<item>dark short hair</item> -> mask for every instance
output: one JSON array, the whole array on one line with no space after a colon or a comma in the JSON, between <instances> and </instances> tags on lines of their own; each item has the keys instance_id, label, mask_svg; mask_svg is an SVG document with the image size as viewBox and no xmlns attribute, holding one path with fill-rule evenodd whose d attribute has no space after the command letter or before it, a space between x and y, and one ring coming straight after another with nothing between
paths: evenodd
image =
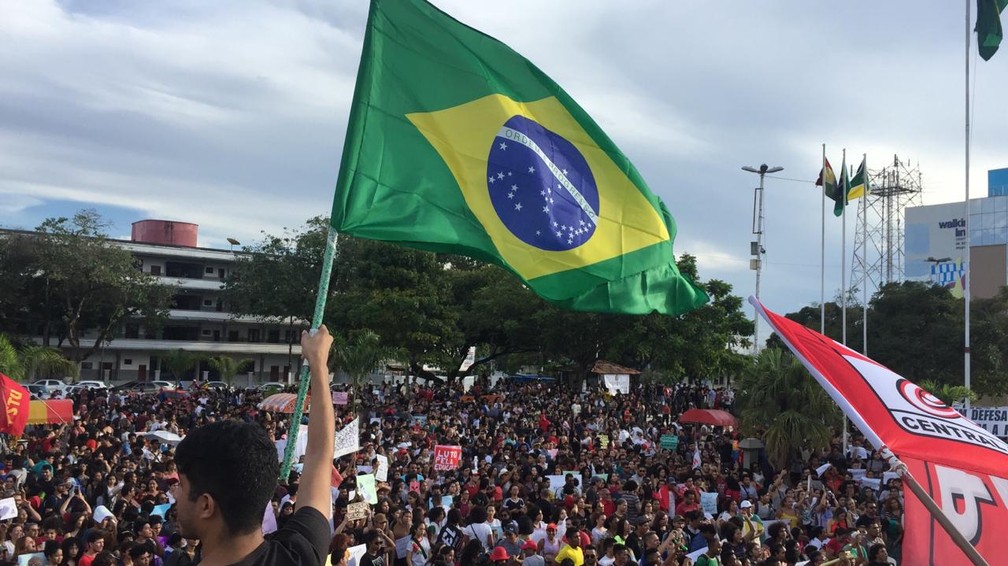
<instances>
[{"instance_id":1,"label":"dark short hair","mask_svg":"<svg viewBox=\"0 0 1008 566\"><path fill-rule=\"evenodd\" d=\"M150 553L153 557L154 551L153 544L146 542L142 544L136 545L129 549L129 556L135 560L139 558L145 554Z\"/></svg>"},{"instance_id":2,"label":"dark short hair","mask_svg":"<svg viewBox=\"0 0 1008 566\"><path fill-rule=\"evenodd\" d=\"M185 475L189 483L189 499L194 502L202 494L210 494L220 509L224 523L231 534L245 534L261 528L264 509L276 490L279 465L275 446L260 424L226 420L207 424L192 431L177 446L175 460L179 472Z\"/></svg>"}]
</instances>

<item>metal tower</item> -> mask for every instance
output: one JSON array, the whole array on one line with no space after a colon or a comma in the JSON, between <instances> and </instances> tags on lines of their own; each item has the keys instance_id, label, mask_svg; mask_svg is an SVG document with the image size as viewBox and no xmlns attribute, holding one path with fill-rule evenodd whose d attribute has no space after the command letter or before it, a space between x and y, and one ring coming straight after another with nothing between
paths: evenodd
<instances>
[{"instance_id":1,"label":"metal tower","mask_svg":"<svg viewBox=\"0 0 1008 566\"><path fill-rule=\"evenodd\" d=\"M914 165L907 161L901 162L895 154L892 163L880 170L868 169L871 181L870 192L863 203L855 201L858 211L851 281L860 290L867 289L869 298L885 283L903 281L905 275L904 250L904 209L908 206L920 206L922 202L922 178L918 164Z\"/></svg>"}]
</instances>

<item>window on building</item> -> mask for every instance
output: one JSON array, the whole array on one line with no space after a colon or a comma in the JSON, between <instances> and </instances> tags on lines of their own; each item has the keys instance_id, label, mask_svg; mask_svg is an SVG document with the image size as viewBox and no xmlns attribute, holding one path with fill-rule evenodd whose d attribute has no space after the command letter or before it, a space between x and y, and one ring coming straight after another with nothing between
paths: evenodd
<instances>
[{"instance_id":1,"label":"window on building","mask_svg":"<svg viewBox=\"0 0 1008 566\"><path fill-rule=\"evenodd\" d=\"M132 360L128 358L123 360L123 364L127 366L132 365L133 361Z\"/></svg>"},{"instance_id":2,"label":"window on building","mask_svg":"<svg viewBox=\"0 0 1008 566\"><path fill-rule=\"evenodd\" d=\"M279 343L280 333L279 329L269 329L267 335L267 343Z\"/></svg>"},{"instance_id":3,"label":"window on building","mask_svg":"<svg viewBox=\"0 0 1008 566\"><path fill-rule=\"evenodd\" d=\"M256 343L260 342L260 329L248 329L247 340L249 342Z\"/></svg>"},{"instance_id":4,"label":"window on building","mask_svg":"<svg viewBox=\"0 0 1008 566\"><path fill-rule=\"evenodd\" d=\"M150 274L156 276L160 276L161 274L161 266L159 265L151 265L150 268Z\"/></svg>"},{"instance_id":5,"label":"window on building","mask_svg":"<svg viewBox=\"0 0 1008 566\"><path fill-rule=\"evenodd\" d=\"M205 273L208 274L213 274L214 272L214 268L210 266L207 266L205 269Z\"/></svg>"}]
</instances>

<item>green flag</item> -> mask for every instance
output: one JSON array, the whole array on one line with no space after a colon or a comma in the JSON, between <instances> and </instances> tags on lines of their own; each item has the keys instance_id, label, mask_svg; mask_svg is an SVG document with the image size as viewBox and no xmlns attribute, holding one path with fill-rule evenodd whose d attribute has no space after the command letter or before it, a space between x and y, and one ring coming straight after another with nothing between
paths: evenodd
<instances>
[{"instance_id":1,"label":"green flag","mask_svg":"<svg viewBox=\"0 0 1008 566\"><path fill-rule=\"evenodd\" d=\"M977 34L978 51L980 56L985 60L989 60L997 51L1003 36L1002 25L1000 19L1000 15L1008 4L1008 0L977 0L977 17L975 30Z\"/></svg>"},{"instance_id":2,"label":"green flag","mask_svg":"<svg viewBox=\"0 0 1008 566\"><path fill-rule=\"evenodd\" d=\"M864 197L870 193L870 181L866 167L866 157L864 157L855 174L850 181L847 196L848 201Z\"/></svg>"},{"instance_id":3,"label":"green flag","mask_svg":"<svg viewBox=\"0 0 1008 566\"><path fill-rule=\"evenodd\" d=\"M635 168L585 111L545 74L506 45L463 24L423 0L372 0L331 219L335 230L364 238L387 241L427 250L464 255L501 265L515 274L543 298L570 309L601 312L679 314L706 303L707 293L676 270L672 246L677 227L662 202L649 190Z\"/></svg>"},{"instance_id":4,"label":"green flag","mask_svg":"<svg viewBox=\"0 0 1008 566\"><path fill-rule=\"evenodd\" d=\"M841 168L841 174L833 194L826 193L835 203L834 208L834 215L838 217L842 215L848 199L851 185L848 172L846 165L845 156L844 156Z\"/></svg>"}]
</instances>

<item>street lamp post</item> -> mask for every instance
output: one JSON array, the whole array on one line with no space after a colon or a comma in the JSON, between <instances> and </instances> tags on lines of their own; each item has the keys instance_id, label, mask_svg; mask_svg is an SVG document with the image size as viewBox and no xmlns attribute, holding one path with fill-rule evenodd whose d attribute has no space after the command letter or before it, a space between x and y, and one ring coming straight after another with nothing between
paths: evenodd
<instances>
[{"instance_id":1,"label":"street lamp post","mask_svg":"<svg viewBox=\"0 0 1008 566\"><path fill-rule=\"evenodd\" d=\"M768 173L775 173L783 170L783 166L768 167L765 163L757 167L743 166L742 170L758 174L760 179L759 187L754 190L753 232L756 236L756 241L751 243L751 254L756 258L750 260L750 268L756 271L755 296L758 301L760 297L760 286L762 266L762 255L766 253L763 245L764 223L764 176ZM753 356L759 352L759 337L758 333L759 323L759 314L754 308L754 325Z\"/></svg>"}]
</instances>

